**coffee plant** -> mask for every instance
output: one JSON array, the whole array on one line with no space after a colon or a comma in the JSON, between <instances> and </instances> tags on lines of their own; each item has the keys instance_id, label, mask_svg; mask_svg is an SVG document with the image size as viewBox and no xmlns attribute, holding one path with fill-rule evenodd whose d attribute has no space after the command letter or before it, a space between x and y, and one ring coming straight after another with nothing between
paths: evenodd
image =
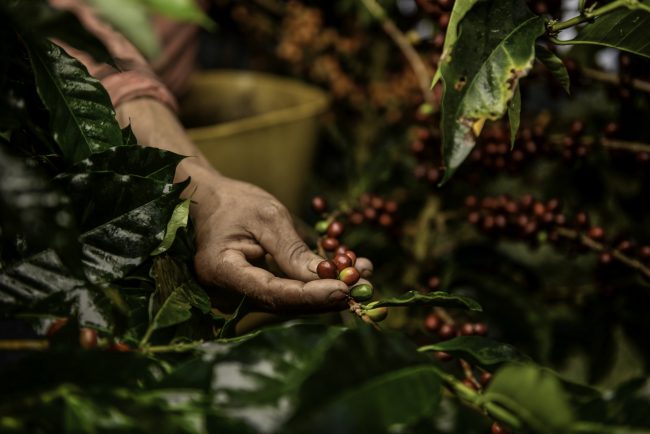
<instances>
[{"instance_id":1,"label":"coffee plant","mask_svg":"<svg viewBox=\"0 0 650 434\"><path fill-rule=\"evenodd\" d=\"M350 287L347 311L316 315L262 313L243 296L234 312L224 310L210 297L221 290L200 285L193 267L195 248L189 198L180 197L189 181L173 183L176 166L185 156L140 145L129 127L120 130L107 92L85 67L56 44L60 40L91 55L96 61L114 64L106 48L72 14L54 9L44 0L7 0L0 7L0 433L110 432L209 433L650 433L650 320L650 244L649 217L650 111L650 0L576 1L503 0L215 1L209 19L190 0L91 0L98 13L151 59L159 48L146 17L154 12L219 30L203 36L204 66L242 64L225 55L235 51L256 67L310 81L330 92L333 108L322 118L323 132L313 179L301 180L313 193L302 214L305 239L322 258L317 276L341 280ZM204 48L212 43L224 48L219 56ZM279 273L271 257L259 265Z\"/></svg>"}]
</instances>

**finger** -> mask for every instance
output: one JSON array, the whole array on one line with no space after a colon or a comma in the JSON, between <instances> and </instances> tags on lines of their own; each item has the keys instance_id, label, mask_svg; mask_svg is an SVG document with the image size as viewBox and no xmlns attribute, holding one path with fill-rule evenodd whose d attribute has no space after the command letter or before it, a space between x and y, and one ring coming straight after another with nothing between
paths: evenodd
<instances>
[{"instance_id":1,"label":"finger","mask_svg":"<svg viewBox=\"0 0 650 434\"><path fill-rule=\"evenodd\" d=\"M288 276L305 282L319 279L316 271L318 264L325 259L312 252L296 232L291 221L289 214L279 213L279 215L264 228L258 238L260 244L274 259L282 271Z\"/></svg>"},{"instance_id":2,"label":"finger","mask_svg":"<svg viewBox=\"0 0 650 434\"><path fill-rule=\"evenodd\" d=\"M248 263L242 252L234 250L225 250L216 264L215 273L217 283L233 289L248 297L265 310L276 312L288 312L293 311L310 312L336 310L345 309L349 290L343 282L329 279L317 280L305 283L297 280L279 278L264 269L255 267Z\"/></svg>"},{"instance_id":3,"label":"finger","mask_svg":"<svg viewBox=\"0 0 650 434\"><path fill-rule=\"evenodd\" d=\"M362 257L357 258L354 266L358 270L362 278L367 278L371 277L374 268L372 262L368 258Z\"/></svg>"}]
</instances>

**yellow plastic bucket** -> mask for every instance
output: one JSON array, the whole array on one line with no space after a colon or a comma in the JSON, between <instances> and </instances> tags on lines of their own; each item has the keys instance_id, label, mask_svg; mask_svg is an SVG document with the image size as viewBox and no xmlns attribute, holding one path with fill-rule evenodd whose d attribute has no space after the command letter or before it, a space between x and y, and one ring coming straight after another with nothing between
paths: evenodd
<instances>
[{"instance_id":1,"label":"yellow plastic bucket","mask_svg":"<svg viewBox=\"0 0 650 434\"><path fill-rule=\"evenodd\" d=\"M326 93L315 87L290 79L255 72L218 70L198 73L192 78L189 91L181 102L181 118L191 138L216 168L224 175L258 185L273 194L293 212L300 208L305 181L309 176L316 141L319 122L317 116L327 109L329 101Z\"/></svg>"}]
</instances>

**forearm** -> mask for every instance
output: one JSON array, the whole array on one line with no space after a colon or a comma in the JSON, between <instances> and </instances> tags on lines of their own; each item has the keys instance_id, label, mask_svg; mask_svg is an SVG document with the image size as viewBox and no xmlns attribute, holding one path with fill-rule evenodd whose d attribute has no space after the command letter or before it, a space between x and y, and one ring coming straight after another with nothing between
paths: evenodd
<instances>
[{"instance_id":1,"label":"forearm","mask_svg":"<svg viewBox=\"0 0 650 434\"><path fill-rule=\"evenodd\" d=\"M130 125L140 145L154 147L170 151L188 157L178 165L175 178L176 182L185 180L189 175L192 179L192 186L185 191L190 193L196 189L203 190L206 183L212 182L217 177L221 176L212 166L201 152L190 139L177 117L166 105L152 98L139 98L120 104L116 109L116 116L119 123L122 128ZM196 190L199 195L205 192Z\"/></svg>"}]
</instances>

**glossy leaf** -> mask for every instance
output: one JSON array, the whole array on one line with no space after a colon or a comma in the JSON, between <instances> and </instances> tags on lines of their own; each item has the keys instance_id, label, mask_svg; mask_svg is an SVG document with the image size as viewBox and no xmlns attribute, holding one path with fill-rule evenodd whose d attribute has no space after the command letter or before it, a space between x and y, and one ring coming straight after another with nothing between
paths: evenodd
<instances>
[{"instance_id":1,"label":"glossy leaf","mask_svg":"<svg viewBox=\"0 0 650 434\"><path fill-rule=\"evenodd\" d=\"M175 184L169 192L102 225L83 234L80 239L83 244L83 261L87 278L94 283L109 282L122 278L131 270L143 263L162 240L164 233L164 229L173 211L173 207L178 203L180 192L185 188L185 184Z\"/></svg>"},{"instance_id":2,"label":"glossy leaf","mask_svg":"<svg viewBox=\"0 0 650 434\"><path fill-rule=\"evenodd\" d=\"M484 400L495 402L507 408L517 416L528 426L536 432L550 434L564 432L568 432L574 421L574 417L568 397L564 390L559 379L549 371L534 365L523 364L525 365L507 365L500 369L494 376L484 394Z\"/></svg>"},{"instance_id":3,"label":"glossy leaf","mask_svg":"<svg viewBox=\"0 0 650 434\"><path fill-rule=\"evenodd\" d=\"M475 301L469 298L463 296L450 294L442 291L438 291L425 294L414 291L409 291L396 297L379 300L368 303L365 306L366 310L384 306L388 307L393 306L428 305L434 306L464 308L475 311L482 311L481 306Z\"/></svg>"},{"instance_id":4,"label":"glossy leaf","mask_svg":"<svg viewBox=\"0 0 650 434\"><path fill-rule=\"evenodd\" d=\"M446 168L444 182L453 174L471 151L485 121L498 119L504 115L520 78L526 75L531 68L534 57L534 41L546 31L543 18L532 13L522 0L496 0L488 2L479 2L468 12L460 23L460 34L454 46L452 60L441 65L441 74L444 85L442 112L443 151Z\"/></svg>"},{"instance_id":5,"label":"glossy leaf","mask_svg":"<svg viewBox=\"0 0 650 434\"><path fill-rule=\"evenodd\" d=\"M59 46L47 41L43 41L44 47L30 47L30 55L39 95L50 113L53 136L67 160L73 162L78 161L94 153L122 144L122 137L109 96L98 80L90 76L84 66L77 60L69 56Z\"/></svg>"},{"instance_id":6,"label":"glossy leaf","mask_svg":"<svg viewBox=\"0 0 650 434\"><path fill-rule=\"evenodd\" d=\"M190 203L190 199L186 199L176 206L168 223L163 240L159 246L150 255L158 255L168 250L172 245L176 237L176 232L181 228L186 229L188 223Z\"/></svg>"},{"instance_id":7,"label":"glossy leaf","mask_svg":"<svg viewBox=\"0 0 650 434\"><path fill-rule=\"evenodd\" d=\"M431 87L435 86L441 77L441 72L442 64L451 61L453 48L458 38L458 30L459 24L472 7L476 4L478 0L455 0L445 35L445 39L442 54L440 58L439 64L434 76Z\"/></svg>"},{"instance_id":8,"label":"glossy leaf","mask_svg":"<svg viewBox=\"0 0 650 434\"><path fill-rule=\"evenodd\" d=\"M529 361L529 358L510 345L498 342L485 338L477 336L460 336L449 340L439 342L435 344L423 346L418 349L420 351L441 351L469 361L473 364L481 366L490 366L499 365L508 362L512 362Z\"/></svg>"},{"instance_id":9,"label":"glossy leaf","mask_svg":"<svg viewBox=\"0 0 650 434\"><path fill-rule=\"evenodd\" d=\"M64 174L57 176L57 181L72 202L78 224L82 231L90 230L156 199L172 189L173 185L153 179L134 175L124 175L112 172L89 172L77 174Z\"/></svg>"},{"instance_id":10,"label":"glossy leaf","mask_svg":"<svg viewBox=\"0 0 650 434\"><path fill-rule=\"evenodd\" d=\"M508 105L508 116L510 129L511 147L515 147L514 146L516 139L516 135L520 125L521 101L521 93L520 88L518 85L515 89L514 95Z\"/></svg>"},{"instance_id":11,"label":"glossy leaf","mask_svg":"<svg viewBox=\"0 0 650 434\"><path fill-rule=\"evenodd\" d=\"M545 47L537 44L535 51L536 58L548 69L559 82L568 95L570 93L570 78L567 70L562 60L551 51Z\"/></svg>"},{"instance_id":12,"label":"glossy leaf","mask_svg":"<svg viewBox=\"0 0 650 434\"><path fill-rule=\"evenodd\" d=\"M236 327L240 320L251 311L251 307L250 303L247 303L247 298L244 296L233 313L225 322L219 333L219 338L230 338L236 335Z\"/></svg>"},{"instance_id":13,"label":"glossy leaf","mask_svg":"<svg viewBox=\"0 0 650 434\"><path fill-rule=\"evenodd\" d=\"M118 146L90 156L76 164L69 172L76 173L108 171L124 175L135 175L171 184L174 178L176 166L184 157L174 153L160 149L149 147L144 147L134 144L130 146ZM131 143L131 139L127 136L125 140Z\"/></svg>"},{"instance_id":14,"label":"glossy leaf","mask_svg":"<svg viewBox=\"0 0 650 434\"><path fill-rule=\"evenodd\" d=\"M18 307L31 304L45 299L53 294L70 291L87 284L84 280L71 276L54 251L48 250L25 259L3 270L0 274L0 310L13 310Z\"/></svg>"},{"instance_id":15,"label":"glossy leaf","mask_svg":"<svg viewBox=\"0 0 650 434\"><path fill-rule=\"evenodd\" d=\"M595 18L593 22L584 26L570 42L574 44L591 44L614 48L645 57L650 57L650 35L647 30L650 25L650 12L642 9L630 9L623 8ZM648 8L648 1L644 2Z\"/></svg>"},{"instance_id":16,"label":"glossy leaf","mask_svg":"<svg viewBox=\"0 0 650 434\"><path fill-rule=\"evenodd\" d=\"M73 213L69 206L69 199L34 168L28 166L27 161L8 153L0 140L0 238L5 242L21 238L26 244L26 249L31 253L51 248L56 252L75 273L81 268L81 250L77 241L78 234Z\"/></svg>"}]
</instances>

